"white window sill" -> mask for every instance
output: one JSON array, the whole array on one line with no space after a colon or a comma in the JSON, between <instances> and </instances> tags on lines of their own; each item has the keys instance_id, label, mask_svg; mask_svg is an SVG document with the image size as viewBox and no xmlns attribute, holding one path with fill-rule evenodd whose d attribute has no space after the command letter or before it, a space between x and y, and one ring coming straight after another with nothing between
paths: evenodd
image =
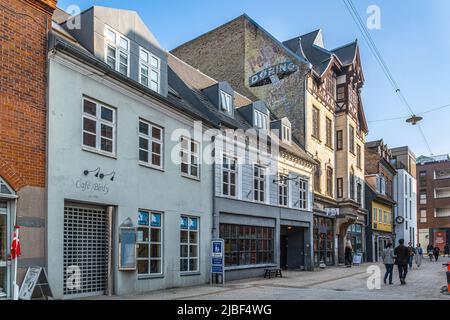
<instances>
[{"instance_id":1,"label":"white window sill","mask_svg":"<svg viewBox=\"0 0 450 320\"><path fill-rule=\"evenodd\" d=\"M148 163L147 163L140 161L139 160L139 165L147 168L152 169L163 172L165 172L164 168L162 167L155 166Z\"/></svg>"},{"instance_id":2,"label":"white window sill","mask_svg":"<svg viewBox=\"0 0 450 320\"><path fill-rule=\"evenodd\" d=\"M97 149L85 146L82 146L82 150L88 152L96 154L107 157L113 159L117 160L117 158L116 154L105 152L101 151Z\"/></svg>"},{"instance_id":3,"label":"white window sill","mask_svg":"<svg viewBox=\"0 0 450 320\"><path fill-rule=\"evenodd\" d=\"M183 173L181 173L181 176L188 179L200 182L202 180L198 177L193 176Z\"/></svg>"},{"instance_id":4,"label":"white window sill","mask_svg":"<svg viewBox=\"0 0 450 320\"><path fill-rule=\"evenodd\" d=\"M155 275L150 274L148 275L138 275L138 280L143 280L160 279L165 277L165 275L163 274L153 274Z\"/></svg>"}]
</instances>

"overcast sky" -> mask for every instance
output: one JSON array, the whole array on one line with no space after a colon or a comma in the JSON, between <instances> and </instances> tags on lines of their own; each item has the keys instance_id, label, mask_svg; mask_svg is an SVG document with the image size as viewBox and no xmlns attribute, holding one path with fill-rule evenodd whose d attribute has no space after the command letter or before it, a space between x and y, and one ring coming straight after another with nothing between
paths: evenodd
<instances>
[{"instance_id":1,"label":"overcast sky","mask_svg":"<svg viewBox=\"0 0 450 320\"><path fill-rule=\"evenodd\" d=\"M383 138L389 147L409 145L417 156L429 153L417 127L410 126L403 120L382 121L378 120L407 116L409 112L396 95L341 0L213 0L135 0L131 1L113 0L58 0L58 6L65 10L71 5L77 5L83 10L93 5L109 6L137 11L164 47L169 50L234 18L244 12L281 41L321 28L324 32L325 46L330 49L352 41L356 38L360 41L362 60L366 81L363 91L363 101L370 132L367 141ZM416 114L445 105L450 104L450 1L446 0L354 0L358 12L365 20L370 16L365 12L370 5L377 5L381 11L381 28L370 30L371 35L393 75ZM426 114L422 126L434 154L450 153L450 107Z\"/></svg>"}]
</instances>

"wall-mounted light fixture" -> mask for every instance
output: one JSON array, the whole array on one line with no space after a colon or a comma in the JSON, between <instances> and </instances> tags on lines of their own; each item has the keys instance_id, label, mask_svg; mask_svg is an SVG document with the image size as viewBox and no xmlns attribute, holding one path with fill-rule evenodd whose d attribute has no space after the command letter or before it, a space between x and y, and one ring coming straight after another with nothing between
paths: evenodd
<instances>
[{"instance_id":1,"label":"wall-mounted light fixture","mask_svg":"<svg viewBox=\"0 0 450 320\"><path fill-rule=\"evenodd\" d=\"M86 177L87 176L91 173L94 173L95 171L95 177L99 177L100 172L100 168L98 168L94 170L84 170L83 173Z\"/></svg>"},{"instance_id":2,"label":"wall-mounted light fixture","mask_svg":"<svg viewBox=\"0 0 450 320\"><path fill-rule=\"evenodd\" d=\"M105 177L111 176L110 181L114 181L115 175L116 174L114 170L113 172L106 174L100 174L100 179L103 179Z\"/></svg>"},{"instance_id":3,"label":"wall-mounted light fixture","mask_svg":"<svg viewBox=\"0 0 450 320\"><path fill-rule=\"evenodd\" d=\"M273 183L276 184L279 182L294 181L296 186L300 185L299 184L299 177L288 178L287 177L277 180L273 180Z\"/></svg>"}]
</instances>

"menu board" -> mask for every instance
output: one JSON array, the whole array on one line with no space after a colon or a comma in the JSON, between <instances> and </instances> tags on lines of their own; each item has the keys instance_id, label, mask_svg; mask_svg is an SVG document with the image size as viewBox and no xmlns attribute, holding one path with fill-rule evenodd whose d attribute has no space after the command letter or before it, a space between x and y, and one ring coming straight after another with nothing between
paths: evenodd
<instances>
[{"instance_id":1,"label":"menu board","mask_svg":"<svg viewBox=\"0 0 450 320\"><path fill-rule=\"evenodd\" d=\"M132 271L136 270L136 228L120 228L120 232L119 255L119 269L123 271Z\"/></svg>"}]
</instances>

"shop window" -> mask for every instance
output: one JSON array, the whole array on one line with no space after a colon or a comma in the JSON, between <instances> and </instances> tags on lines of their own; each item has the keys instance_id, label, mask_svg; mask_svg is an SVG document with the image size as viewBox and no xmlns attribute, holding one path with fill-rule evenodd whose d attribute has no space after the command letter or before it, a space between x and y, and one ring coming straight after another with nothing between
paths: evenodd
<instances>
[{"instance_id":1,"label":"shop window","mask_svg":"<svg viewBox=\"0 0 450 320\"><path fill-rule=\"evenodd\" d=\"M225 243L225 266L231 266L254 265L261 264L275 264L274 249L274 228L267 227L224 224L220 224L220 237L224 239Z\"/></svg>"},{"instance_id":2,"label":"shop window","mask_svg":"<svg viewBox=\"0 0 450 320\"><path fill-rule=\"evenodd\" d=\"M96 102L87 98L83 98L83 107L82 118L83 124L82 126L83 130L82 145L86 148L109 154L115 154L116 116L116 110L112 108Z\"/></svg>"},{"instance_id":3,"label":"shop window","mask_svg":"<svg viewBox=\"0 0 450 320\"><path fill-rule=\"evenodd\" d=\"M162 261L163 257L162 248L162 228L163 224L162 219L162 213L142 210L139 213L138 222L137 245L137 267L139 275L153 275L162 274Z\"/></svg>"},{"instance_id":4,"label":"shop window","mask_svg":"<svg viewBox=\"0 0 450 320\"><path fill-rule=\"evenodd\" d=\"M199 163L200 158L199 143L193 140L186 137L181 137L181 171L183 175L190 177L199 178L200 176L200 161Z\"/></svg>"},{"instance_id":5,"label":"shop window","mask_svg":"<svg viewBox=\"0 0 450 320\"><path fill-rule=\"evenodd\" d=\"M181 216L180 221L180 272L199 272L199 218L186 216Z\"/></svg>"},{"instance_id":6,"label":"shop window","mask_svg":"<svg viewBox=\"0 0 450 320\"><path fill-rule=\"evenodd\" d=\"M162 151L163 149L163 129L160 127L140 119L139 124L139 161L144 164L147 165L162 169L163 167Z\"/></svg>"}]
</instances>

